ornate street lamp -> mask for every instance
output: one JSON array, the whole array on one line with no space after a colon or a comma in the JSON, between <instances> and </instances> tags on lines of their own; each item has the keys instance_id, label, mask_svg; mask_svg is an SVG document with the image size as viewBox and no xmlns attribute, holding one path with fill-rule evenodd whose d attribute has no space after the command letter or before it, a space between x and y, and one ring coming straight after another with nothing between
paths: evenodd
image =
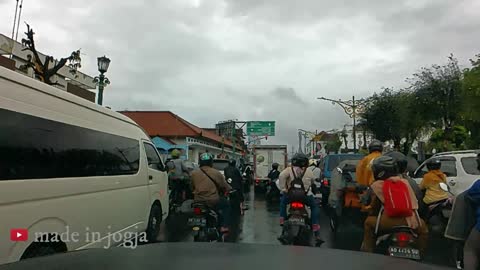
<instances>
[{"instance_id":1,"label":"ornate street lamp","mask_svg":"<svg viewBox=\"0 0 480 270\"><path fill-rule=\"evenodd\" d=\"M100 72L100 75L94 78L93 82L98 86L99 90L98 94L97 103L102 106L103 98L103 94L104 86L105 88L110 82L108 78L103 74L107 72L111 60L105 56L103 56L97 58L98 71Z\"/></svg>"},{"instance_id":2,"label":"ornate street lamp","mask_svg":"<svg viewBox=\"0 0 480 270\"><path fill-rule=\"evenodd\" d=\"M356 141L357 143L356 132L356 119L357 115L362 113L365 111L366 105L369 101L365 99L355 100L355 95L354 97L353 95L352 100L340 100L342 99L335 100L323 97L321 97L317 98L317 99L329 101L342 107L347 115L351 118L353 119L353 136L354 152L358 151L357 150L357 146Z\"/></svg>"}]
</instances>

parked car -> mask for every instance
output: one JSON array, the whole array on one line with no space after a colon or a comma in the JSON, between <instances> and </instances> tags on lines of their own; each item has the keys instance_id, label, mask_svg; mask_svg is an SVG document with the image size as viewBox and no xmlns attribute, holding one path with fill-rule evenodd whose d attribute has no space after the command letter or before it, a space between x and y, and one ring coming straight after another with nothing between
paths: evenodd
<instances>
[{"instance_id":1,"label":"parked car","mask_svg":"<svg viewBox=\"0 0 480 270\"><path fill-rule=\"evenodd\" d=\"M473 183L475 181L480 178L480 172L477 167L476 157L480 150L469 150L467 151L459 151L445 152L436 154L431 158L439 158L442 164L441 166L441 170L447 177L447 183L450 187L451 192L455 195L457 195L468 189ZM429 158L418 167L413 176L414 180L420 185L424 175L428 171L426 164Z\"/></svg>"},{"instance_id":2,"label":"parked car","mask_svg":"<svg viewBox=\"0 0 480 270\"><path fill-rule=\"evenodd\" d=\"M336 168L342 161L349 160L358 160L362 159L364 155L360 154L329 154L322 159L319 166L322 171L322 178L319 189L321 194L322 200L322 206L326 207L328 204L328 199L330 192L330 183L332 174L332 170Z\"/></svg>"}]
</instances>

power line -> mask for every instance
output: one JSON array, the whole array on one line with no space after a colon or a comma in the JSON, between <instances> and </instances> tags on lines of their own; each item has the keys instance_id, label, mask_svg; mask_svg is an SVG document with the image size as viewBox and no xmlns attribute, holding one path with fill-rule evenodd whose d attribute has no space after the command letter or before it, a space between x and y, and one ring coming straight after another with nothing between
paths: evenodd
<instances>
[{"instance_id":1,"label":"power line","mask_svg":"<svg viewBox=\"0 0 480 270\"><path fill-rule=\"evenodd\" d=\"M19 2L19 0L16 0L16 5L14 19L12 31L12 40L14 39L15 31L16 22L18 10Z\"/></svg>"},{"instance_id":2,"label":"power line","mask_svg":"<svg viewBox=\"0 0 480 270\"><path fill-rule=\"evenodd\" d=\"M18 38L19 27L22 11L23 4L23 0L21 0L21 2L19 8L19 13L17 25L17 30L15 40L16 42ZM18 0L17 1L18 3Z\"/></svg>"}]
</instances>

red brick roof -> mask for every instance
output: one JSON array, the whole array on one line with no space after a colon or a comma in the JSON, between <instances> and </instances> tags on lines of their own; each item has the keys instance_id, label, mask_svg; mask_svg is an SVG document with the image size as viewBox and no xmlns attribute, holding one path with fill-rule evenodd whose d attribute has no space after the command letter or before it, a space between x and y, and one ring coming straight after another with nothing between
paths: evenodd
<instances>
[{"instance_id":1,"label":"red brick roof","mask_svg":"<svg viewBox=\"0 0 480 270\"><path fill-rule=\"evenodd\" d=\"M169 111L119 111L123 114L130 118L143 128L149 136L153 137L156 136L169 138L180 137L202 137L218 143L222 143L222 138L213 132L200 128L192 124L175 114ZM233 143L229 140L225 139L224 144L231 147ZM237 149L243 149L237 145Z\"/></svg>"}]
</instances>

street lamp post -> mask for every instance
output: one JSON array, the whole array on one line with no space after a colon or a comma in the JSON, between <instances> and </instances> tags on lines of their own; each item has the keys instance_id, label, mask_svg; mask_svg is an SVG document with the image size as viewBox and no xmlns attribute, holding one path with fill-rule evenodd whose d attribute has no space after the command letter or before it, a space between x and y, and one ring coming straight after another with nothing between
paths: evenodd
<instances>
[{"instance_id":1,"label":"street lamp post","mask_svg":"<svg viewBox=\"0 0 480 270\"><path fill-rule=\"evenodd\" d=\"M364 99L362 99L356 100L354 95L351 100L340 100L342 99L335 100L323 97L316 98L318 99L332 102L332 104L336 104L342 107L347 115L351 118L353 119L353 136L354 152L358 151L357 150L357 148L356 141L357 143L356 134L356 120L357 114L363 113L365 109L365 105L366 105L368 101Z\"/></svg>"},{"instance_id":2,"label":"street lamp post","mask_svg":"<svg viewBox=\"0 0 480 270\"><path fill-rule=\"evenodd\" d=\"M97 60L98 69L100 73L100 75L94 78L93 82L98 86L99 90L98 94L97 103L102 106L103 100L103 93L104 87L110 83L109 79L103 74L107 72L110 63L110 59L105 56L101 56L103 57L98 57Z\"/></svg>"}]
</instances>

